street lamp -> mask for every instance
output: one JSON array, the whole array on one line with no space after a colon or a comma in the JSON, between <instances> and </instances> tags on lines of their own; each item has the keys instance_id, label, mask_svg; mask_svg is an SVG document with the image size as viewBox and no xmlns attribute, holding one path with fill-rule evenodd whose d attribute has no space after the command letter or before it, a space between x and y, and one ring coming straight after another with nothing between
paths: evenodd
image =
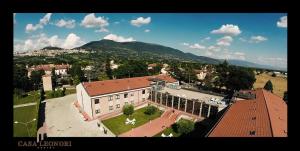
<instances>
[{"instance_id":1,"label":"street lamp","mask_svg":"<svg viewBox=\"0 0 300 151\"><path fill-rule=\"evenodd\" d=\"M30 121L23 123L25 122L14 121L15 124L21 124L25 125L28 133L28 136L30 136L29 129L28 128L28 124L34 121L36 121L36 118L35 118Z\"/></svg>"}]
</instances>

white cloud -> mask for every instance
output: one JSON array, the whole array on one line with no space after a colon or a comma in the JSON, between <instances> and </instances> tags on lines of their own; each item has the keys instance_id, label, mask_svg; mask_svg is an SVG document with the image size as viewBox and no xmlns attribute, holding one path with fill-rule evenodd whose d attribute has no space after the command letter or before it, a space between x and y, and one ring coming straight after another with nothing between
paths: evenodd
<instances>
[{"instance_id":1,"label":"white cloud","mask_svg":"<svg viewBox=\"0 0 300 151\"><path fill-rule=\"evenodd\" d=\"M287 28L287 16L284 16L280 18L280 21L277 21L277 27L283 28Z\"/></svg>"},{"instance_id":2,"label":"white cloud","mask_svg":"<svg viewBox=\"0 0 300 151\"><path fill-rule=\"evenodd\" d=\"M101 27L100 28L99 30L96 30L96 32L107 32L109 31L105 28L108 26L109 26L108 18L102 17L96 17L94 13L92 13L87 15L86 15L82 21L81 22L81 26L88 28L97 28Z\"/></svg>"},{"instance_id":3,"label":"white cloud","mask_svg":"<svg viewBox=\"0 0 300 151\"><path fill-rule=\"evenodd\" d=\"M68 28L70 29L75 27L75 20L74 19L70 20L66 20L62 19L58 21L55 25L59 27L63 27Z\"/></svg>"},{"instance_id":4,"label":"white cloud","mask_svg":"<svg viewBox=\"0 0 300 151\"><path fill-rule=\"evenodd\" d=\"M212 51L217 52L221 51L221 48L218 46L216 46L212 45L214 46L209 46L208 49L208 51Z\"/></svg>"},{"instance_id":5,"label":"white cloud","mask_svg":"<svg viewBox=\"0 0 300 151\"><path fill-rule=\"evenodd\" d=\"M34 35L25 40L26 41L20 40L14 41L14 51L21 51L36 50L41 49L47 46L52 46L64 48L68 49L80 46L85 43L82 41L80 37L73 33L71 33L64 39L60 38L56 35L49 37L45 34L44 33L37 35L36 35Z\"/></svg>"},{"instance_id":6,"label":"white cloud","mask_svg":"<svg viewBox=\"0 0 300 151\"><path fill-rule=\"evenodd\" d=\"M38 24L35 25L31 24L27 24L25 30L26 30L26 34L27 33L34 31L38 29L42 29L44 27L42 25Z\"/></svg>"},{"instance_id":7,"label":"white cloud","mask_svg":"<svg viewBox=\"0 0 300 151\"><path fill-rule=\"evenodd\" d=\"M236 36L240 34L242 32L237 25L227 24L226 25L222 25L219 29L211 31L212 34L222 34Z\"/></svg>"},{"instance_id":8,"label":"white cloud","mask_svg":"<svg viewBox=\"0 0 300 151\"><path fill-rule=\"evenodd\" d=\"M112 40L118 42L128 42L137 41L132 38L133 37L125 38L124 37L113 34L110 34L106 36L102 39Z\"/></svg>"},{"instance_id":9,"label":"white cloud","mask_svg":"<svg viewBox=\"0 0 300 151\"><path fill-rule=\"evenodd\" d=\"M182 42L182 45L187 46L189 46L189 43L184 42L183 44Z\"/></svg>"},{"instance_id":10,"label":"white cloud","mask_svg":"<svg viewBox=\"0 0 300 151\"><path fill-rule=\"evenodd\" d=\"M149 31L151 30L148 29L144 30L144 32L151 32Z\"/></svg>"},{"instance_id":11,"label":"white cloud","mask_svg":"<svg viewBox=\"0 0 300 151\"><path fill-rule=\"evenodd\" d=\"M268 40L266 37L260 36L253 36L251 37L249 42L252 43L258 43Z\"/></svg>"},{"instance_id":12,"label":"white cloud","mask_svg":"<svg viewBox=\"0 0 300 151\"><path fill-rule=\"evenodd\" d=\"M42 25L47 25L50 20L52 13L47 13L42 19L41 18L39 23Z\"/></svg>"},{"instance_id":13,"label":"white cloud","mask_svg":"<svg viewBox=\"0 0 300 151\"><path fill-rule=\"evenodd\" d=\"M197 43L194 44L189 46L190 48L195 49L201 49L202 50L206 48L206 47Z\"/></svg>"},{"instance_id":14,"label":"white cloud","mask_svg":"<svg viewBox=\"0 0 300 151\"><path fill-rule=\"evenodd\" d=\"M63 46L63 48L69 49L80 46L81 45L85 43L81 40L81 39L80 37L73 33L70 33L65 40Z\"/></svg>"},{"instance_id":15,"label":"white cloud","mask_svg":"<svg viewBox=\"0 0 300 151\"><path fill-rule=\"evenodd\" d=\"M232 41L233 41L233 38L230 36L225 36L217 40L217 45L222 46L230 46Z\"/></svg>"},{"instance_id":16,"label":"white cloud","mask_svg":"<svg viewBox=\"0 0 300 151\"><path fill-rule=\"evenodd\" d=\"M248 41L244 38L239 38L239 40L243 42L247 42Z\"/></svg>"},{"instance_id":17,"label":"white cloud","mask_svg":"<svg viewBox=\"0 0 300 151\"><path fill-rule=\"evenodd\" d=\"M40 19L39 23L35 25L31 24L31 23L26 25L26 29L25 27L26 33L28 33L34 31L38 29L42 29L44 25L47 25L50 20L52 13L48 13L41 19Z\"/></svg>"},{"instance_id":18,"label":"white cloud","mask_svg":"<svg viewBox=\"0 0 300 151\"><path fill-rule=\"evenodd\" d=\"M95 32L109 32L109 30L105 28L100 28L99 30L95 30Z\"/></svg>"},{"instance_id":19,"label":"white cloud","mask_svg":"<svg viewBox=\"0 0 300 151\"><path fill-rule=\"evenodd\" d=\"M211 37L207 37L203 39L200 41L202 43L206 41L208 41L212 38Z\"/></svg>"},{"instance_id":20,"label":"white cloud","mask_svg":"<svg viewBox=\"0 0 300 151\"><path fill-rule=\"evenodd\" d=\"M131 20L131 25L138 27L142 26L143 25L149 24L151 21L151 17L143 18L144 17L140 17L134 20Z\"/></svg>"}]
</instances>

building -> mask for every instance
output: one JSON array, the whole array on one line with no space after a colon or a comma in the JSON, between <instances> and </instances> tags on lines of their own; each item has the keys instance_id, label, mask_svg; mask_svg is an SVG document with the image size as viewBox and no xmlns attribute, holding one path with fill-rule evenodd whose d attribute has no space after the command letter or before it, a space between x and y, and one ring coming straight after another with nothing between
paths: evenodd
<instances>
[{"instance_id":1,"label":"building","mask_svg":"<svg viewBox=\"0 0 300 151\"><path fill-rule=\"evenodd\" d=\"M43 87L44 91L51 91L52 89L52 82L51 75L43 75L42 77Z\"/></svg>"},{"instance_id":2,"label":"building","mask_svg":"<svg viewBox=\"0 0 300 151\"><path fill-rule=\"evenodd\" d=\"M153 70L155 66L156 68L157 64L155 63L152 64L148 64L148 70Z\"/></svg>"},{"instance_id":3,"label":"building","mask_svg":"<svg viewBox=\"0 0 300 151\"><path fill-rule=\"evenodd\" d=\"M255 94L255 98L253 99L238 100L230 106L214 127L208 134L209 137L288 137L287 122L287 104L278 96L274 94L263 89L258 89L250 93Z\"/></svg>"},{"instance_id":4,"label":"building","mask_svg":"<svg viewBox=\"0 0 300 151\"><path fill-rule=\"evenodd\" d=\"M174 84L174 83L179 85L178 81L168 76L164 75L158 75L156 76L150 76L129 78L112 80L100 81L80 83L80 84L76 86L77 100L76 104L88 115L89 119L95 119L101 116L103 116L114 112L118 112L122 111L122 107L126 104L133 104L134 106L138 106L147 103L153 82L155 79L159 79L163 81L167 84Z\"/></svg>"},{"instance_id":5,"label":"building","mask_svg":"<svg viewBox=\"0 0 300 151\"><path fill-rule=\"evenodd\" d=\"M58 75L65 75L67 74L67 70L71 67L70 66L69 64L53 65L55 64L45 64L47 65L42 65L32 66L28 68L27 67L28 73L28 77L30 77L32 71L35 71L44 70L46 75L50 75L52 71L52 68L56 69L55 70L55 74Z\"/></svg>"}]
</instances>

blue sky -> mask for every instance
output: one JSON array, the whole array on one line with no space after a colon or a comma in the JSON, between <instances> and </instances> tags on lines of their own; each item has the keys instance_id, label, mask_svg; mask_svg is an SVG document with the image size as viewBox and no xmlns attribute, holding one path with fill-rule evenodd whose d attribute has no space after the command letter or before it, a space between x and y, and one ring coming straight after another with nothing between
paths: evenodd
<instances>
[{"instance_id":1,"label":"blue sky","mask_svg":"<svg viewBox=\"0 0 300 151\"><path fill-rule=\"evenodd\" d=\"M175 48L185 52L189 52L198 55L221 59L237 59L284 68L287 68L287 14L283 13L185 13L65 13L16 13L14 16L14 51L25 51L39 49L49 45L67 48L71 48L79 46L88 42L103 39L111 39L119 42L130 41L139 41L159 44Z\"/></svg>"}]
</instances>

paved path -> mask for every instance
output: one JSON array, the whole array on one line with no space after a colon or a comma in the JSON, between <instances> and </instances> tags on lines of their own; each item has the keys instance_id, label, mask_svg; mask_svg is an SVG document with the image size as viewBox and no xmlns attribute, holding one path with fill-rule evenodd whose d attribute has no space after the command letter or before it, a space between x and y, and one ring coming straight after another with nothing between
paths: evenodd
<instances>
[{"instance_id":1,"label":"paved path","mask_svg":"<svg viewBox=\"0 0 300 151\"><path fill-rule=\"evenodd\" d=\"M174 110L168 110L164 112L162 116L150 122L139 127L133 129L118 136L121 137L152 137L157 134L161 132L166 128L171 126L176 120L180 113L181 112L176 111L173 113L172 111Z\"/></svg>"},{"instance_id":2,"label":"paved path","mask_svg":"<svg viewBox=\"0 0 300 151\"><path fill-rule=\"evenodd\" d=\"M111 133L105 134L104 133L101 128L97 125L98 120L88 121L84 121L84 119L81 113L79 113L79 110L75 107L74 103L76 99L76 94L72 94L64 97L56 98L47 100L46 102L45 119L47 126L48 130L47 131L47 136L50 137L112 137L116 136Z\"/></svg>"},{"instance_id":3,"label":"paved path","mask_svg":"<svg viewBox=\"0 0 300 151\"><path fill-rule=\"evenodd\" d=\"M33 103L28 103L24 104L14 105L13 108L16 108L30 106L38 104L35 102L31 102Z\"/></svg>"}]
</instances>

